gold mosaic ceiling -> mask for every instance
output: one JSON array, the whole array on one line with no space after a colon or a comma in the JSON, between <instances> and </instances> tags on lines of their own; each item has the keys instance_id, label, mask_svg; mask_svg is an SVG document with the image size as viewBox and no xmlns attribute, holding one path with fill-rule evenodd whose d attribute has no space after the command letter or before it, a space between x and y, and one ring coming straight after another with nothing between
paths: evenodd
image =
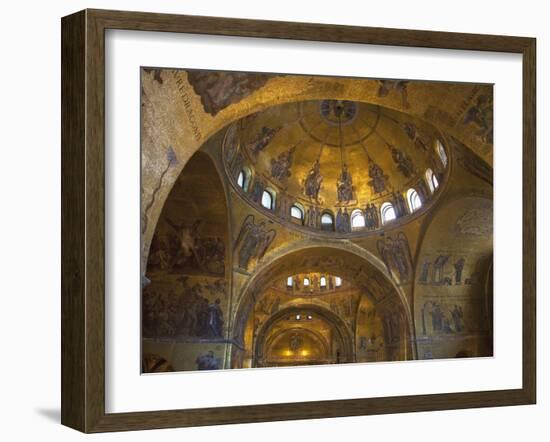
<instances>
[{"instance_id":1,"label":"gold mosaic ceiling","mask_svg":"<svg viewBox=\"0 0 550 442\"><path fill-rule=\"evenodd\" d=\"M245 159L245 164L250 165L255 178L261 177L267 185L306 205L314 204L324 207L364 207L369 203L381 203L392 192L405 192L423 179L427 168L437 171L443 167L435 149L436 140L441 138L435 128L418 119L403 113L367 103L339 100L313 100L275 106L240 120L236 128L238 143Z\"/></svg>"}]
</instances>

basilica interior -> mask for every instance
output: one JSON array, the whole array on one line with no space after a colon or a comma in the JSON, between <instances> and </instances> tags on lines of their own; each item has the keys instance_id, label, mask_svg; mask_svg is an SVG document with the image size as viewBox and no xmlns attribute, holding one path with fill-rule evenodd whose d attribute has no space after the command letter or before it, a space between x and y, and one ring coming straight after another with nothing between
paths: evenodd
<instances>
[{"instance_id":1,"label":"basilica interior","mask_svg":"<svg viewBox=\"0 0 550 442\"><path fill-rule=\"evenodd\" d=\"M493 251L492 84L478 84L148 68L143 68L141 96L142 234L142 373L399 361L492 356L492 261Z\"/></svg>"}]
</instances>

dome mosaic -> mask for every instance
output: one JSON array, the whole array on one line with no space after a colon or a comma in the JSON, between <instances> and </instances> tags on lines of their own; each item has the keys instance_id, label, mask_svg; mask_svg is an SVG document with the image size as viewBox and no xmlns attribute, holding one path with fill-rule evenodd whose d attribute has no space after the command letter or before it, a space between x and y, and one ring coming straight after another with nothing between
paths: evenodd
<instances>
[{"instance_id":1,"label":"dome mosaic","mask_svg":"<svg viewBox=\"0 0 550 442\"><path fill-rule=\"evenodd\" d=\"M444 136L434 127L418 118L373 104L344 100L312 100L278 105L241 119L228 127L224 141L224 159L227 173L234 187L246 201L258 207L273 218L293 224L298 228L347 234L365 233L419 214L434 201L445 181L449 160L444 144Z\"/></svg>"}]
</instances>

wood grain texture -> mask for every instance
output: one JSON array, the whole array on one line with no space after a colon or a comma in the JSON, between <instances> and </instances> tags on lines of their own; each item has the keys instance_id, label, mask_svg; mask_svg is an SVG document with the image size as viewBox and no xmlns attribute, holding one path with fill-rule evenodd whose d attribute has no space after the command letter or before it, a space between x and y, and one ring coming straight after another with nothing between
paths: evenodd
<instances>
[{"instance_id":1,"label":"wood grain texture","mask_svg":"<svg viewBox=\"0 0 550 442\"><path fill-rule=\"evenodd\" d=\"M85 13L81 12L64 19L62 30L62 118L61 197L62 264L61 268L62 284L61 312L62 322L61 344L62 352L61 370L62 376L62 398L61 419L62 423L80 429L84 428L85 408L85 312L85 255L84 236L85 208L84 187L85 165L84 157L85 141L85 57L83 49L85 37L84 31Z\"/></svg>"},{"instance_id":2,"label":"wood grain texture","mask_svg":"<svg viewBox=\"0 0 550 442\"><path fill-rule=\"evenodd\" d=\"M536 46L532 38L296 23L97 10L85 10L62 19L62 423L84 432L114 431L330 417L527 404L534 404L536 396L536 307L535 302L536 280L536 156L535 152L536 102L535 98ZM524 179L523 202L523 388L514 390L490 391L248 406L109 414L105 414L105 228L105 142L104 33L105 29L119 29L335 42L519 53L523 54L523 169Z\"/></svg>"}]
</instances>

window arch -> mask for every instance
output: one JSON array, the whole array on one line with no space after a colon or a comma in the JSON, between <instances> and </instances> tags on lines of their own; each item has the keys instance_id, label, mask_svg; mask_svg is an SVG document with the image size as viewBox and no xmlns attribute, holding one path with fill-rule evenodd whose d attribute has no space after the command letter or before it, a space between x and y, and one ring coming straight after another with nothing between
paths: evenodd
<instances>
[{"instance_id":1,"label":"window arch","mask_svg":"<svg viewBox=\"0 0 550 442\"><path fill-rule=\"evenodd\" d=\"M436 150L439 157L444 167L447 167L448 162L448 158L444 147L440 140L436 140Z\"/></svg>"},{"instance_id":2,"label":"window arch","mask_svg":"<svg viewBox=\"0 0 550 442\"><path fill-rule=\"evenodd\" d=\"M274 210L275 206L275 192L269 188L264 190L262 194L261 205L265 208L269 210Z\"/></svg>"},{"instance_id":3,"label":"window arch","mask_svg":"<svg viewBox=\"0 0 550 442\"><path fill-rule=\"evenodd\" d=\"M432 181L434 188L434 190L438 188L439 186L439 182L436 175L434 173L432 176Z\"/></svg>"},{"instance_id":4,"label":"window arch","mask_svg":"<svg viewBox=\"0 0 550 442\"><path fill-rule=\"evenodd\" d=\"M249 170L247 168L243 168L239 173L237 179L237 185L246 192L248 188L250 181L251 174Z\"/></svg>"},{"instance_id":5,"label":"window arch","mask_svg":"<svg viewBox=\"0 0 550 442\"><path fill-rule=\"evenodd\" d=\"M410 188L407 192L407 199L410 211L412 213L419 209L422 205L422 202L418 193L414 188Z\"/></svg>"},{"instance_id":6,"label":"window arch","mask_svg":"<svg viewBox=\"0 0 550 442\"><path fill-rule=\"evenodd\" d=\"M333 215L329 212L324 212L321 217L321 229L324 230L329 231L333 231L334 229L334 219Z\"/></svg>"},{"instance_id":7,"label":"window arch","mask_svg":"<svg viewBox=\"0 0 550 442\"><path fill-rule=\"evenodd\" d=\"M294 280L293 282L293 278L294 277L290 276L287 278L287 282L286 284L287 288L292 288L293 286Z\"/></svg>"},{"instance_id":8,"label":"window arch","mask_svg":"<svg viewBox=\"0 0 550 442\"><path fill-rule=\"evenodd\" d=\"M321 288L325 288L327 285L327 280L325 276L321 276L320 279L320 286Z\"/></svg>"},{"instance_id":9,"label":"window arch","mask_svg":"<svg viewBox=\"0 0 550 442\"><path fill-rule=\"evenodd\" d=\"M363 213L360 209L356 209L352 212L351 217L351 226L353 230L364 228L366 224L365 223L365 217Z\"/></svg>"},{"instance_id":10,"label":"window arch","mask_svg":"<svg viewBox=\"0 0 550 442\"><path fill-rule=\"evenodd\" d=\"M425 177L428 184L429 188L432 193L439 187L439 182L436 176L430 168L428 168L425 173Z\"/></svg>"},{"instance_id":11,"label":"window arch","mask_svg":"<svg viewBox=\"0 0 550 442\"><path fill-rule=\"evenodd\" d=\"M335 279L335 285L336 287L340 287L342 284L342 279L340 277L336 276Z\"/></svg>"},{"instance_id":12,"label":"window arch","mask_svg":"<svg viewBox=\"0 0 550 442\"><path fill-rule=\"evenodd\" d=\"M309 287L310 285L310 281L309 277L304 277L303 282L303 286L305 287Z\"/></svg>"},{"instance_id":13,"label":"window arch","mask_svg":"<svg viewBox=\"0 0 550 442\"><path fill-rule=\"evenodd\" d=\"M291 206L290 210L290 214L292 218L294 218L303 222L304 218L304 209L298 204L296 203Z\"/></svg>"},{"instance_id":14,"label":"window arch","mask_svg":"<svg viewBox=\"0 0 550 442\"><path fill-rule=\"evenodd\" d=\"M392 221L396 219L396 214L395 209L392 203L388 202L386 202L382 204L380 209L382 225Z\"/></svg>"}]
</instances>

